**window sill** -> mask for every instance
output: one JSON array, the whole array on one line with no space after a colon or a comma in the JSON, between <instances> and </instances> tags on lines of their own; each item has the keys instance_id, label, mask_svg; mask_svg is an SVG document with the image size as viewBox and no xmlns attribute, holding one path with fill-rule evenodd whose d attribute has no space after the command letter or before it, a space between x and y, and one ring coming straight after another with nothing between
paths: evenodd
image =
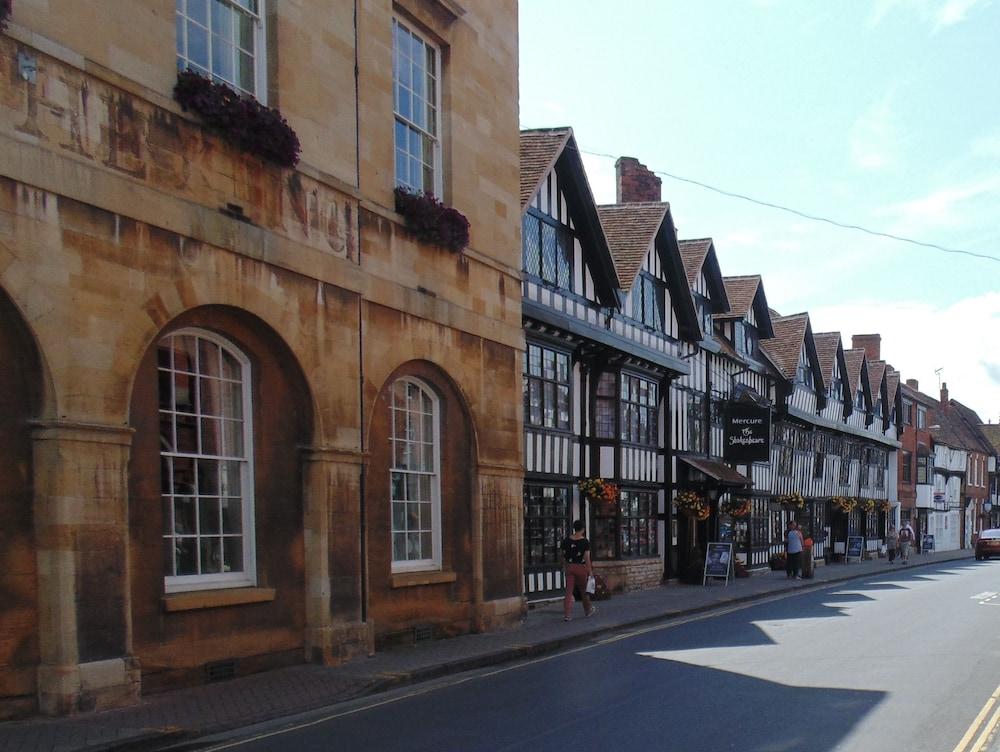
<instances>
[{"instance_id":1,"label":"window sill","mask_svg":"<svg viewBox=\"0 0 1000 752\"><path fill-rule=\"evenodd\" d=\"M274 588L246 587L237 588L166 594L161 599L164 611L170 613L266 602L274 601L276 592Z\"/></svg>"},{"instance_id":2,"label":"window sill","mask_svg":"<svg viewBox=\"0 0 1000 752\"><path fill-rule=\"evenodd\" d=\"M454 572L434 571L432 572L418 572L396 573L392 574L391 583L391 588L400 588L456 582L458 575Z\"/></svg>"}]
</instances>

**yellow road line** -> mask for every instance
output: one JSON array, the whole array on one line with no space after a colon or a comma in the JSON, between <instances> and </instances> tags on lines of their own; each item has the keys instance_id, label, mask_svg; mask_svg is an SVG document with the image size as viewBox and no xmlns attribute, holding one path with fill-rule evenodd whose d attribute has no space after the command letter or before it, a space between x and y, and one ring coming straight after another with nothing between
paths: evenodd
<instances>
[{"instance_id":1,"label":"yellow road line","mask_svg":"<svg viewBox=\"0 0 1000 752\"><path fill-rule=\"evenodd\" d=\"M998 708L993 715L974 745L969 752L981 752L1000 721L1000 708Z\"/></svg>"},{"instance_id":2,"label":"yellow road line","mask_svg":"<svg viewBox=\"0 0 1000 752\"><path fill-rule=\"evenodd\" d=\"M977 715L968 729L952 752L966 752L969 743L990 711L1000 698L1000 686L998 686ZM1000 713L1000 708L997 713L994 714L983 733L985 734L995 726ZM967 752L973 752L979 748L980 742L984 741L984 737L980 736L975 746Z\"/></svg>"}]
</instances>

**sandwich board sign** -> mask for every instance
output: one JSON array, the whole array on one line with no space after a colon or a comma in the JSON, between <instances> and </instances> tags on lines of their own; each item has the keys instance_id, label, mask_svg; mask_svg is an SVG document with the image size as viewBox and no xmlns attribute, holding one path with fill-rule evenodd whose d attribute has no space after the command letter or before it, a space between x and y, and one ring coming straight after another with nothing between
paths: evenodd
<instances>
[{"instance_id":1,"label":"sandwich board sign","mask_svg":"<svg viewBox=\"0 0 1000 752\"><path fill-rule=\"evenodd\" d=\"M860 561L863 557L864 545L864 536L848 536L847 543L847 548L845 558L845 563L848 562L852 558L856 558Z\"/></svg>"},{"instance_id":2,"label":"sandwich board sign","mask_svg":"<svg viewBox=\"0 0 1000 752\"><path fill-rule=\"evenodd\" d=\"M703 581L703 587L707 582L707 578L723 578L727 587L732 565L732 543L710 542L707 549Z\"/></svg>"}]
</instances>

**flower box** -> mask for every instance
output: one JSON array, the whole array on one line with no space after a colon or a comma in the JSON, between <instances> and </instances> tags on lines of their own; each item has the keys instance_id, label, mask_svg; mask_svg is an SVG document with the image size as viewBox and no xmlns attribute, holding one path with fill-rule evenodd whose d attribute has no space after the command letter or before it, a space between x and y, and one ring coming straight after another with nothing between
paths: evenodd
<instances>
[{"instance_id":1,"label":"flower box","mask_svg":"<svg viewBox=\"0 0 1000 752\"><path fill-rule=\"evenodd\" d=\"M299 160L300 144L296 134L277 110L267 107L251 97L242 96L225 84L219 83L190 70L180 71L174 90L174 97L184 110L195 112L209 128L237 148L283 167L293 167Z\"/></svg>"},{"instance_id":2,"label":"flower box","mask_svg":"<svg viewBox=\"0 0 1000 752\"><path fill-rule=\"evenodd\" d=\"M404 187L398 187L394 190L396 211L405 217L407 226L420 241L437 245L455 252L461 252L470 244L470 224L467 218L456 209L446 206L432 194L424 192L416 192Z\"/></svg>"}]
</instances>

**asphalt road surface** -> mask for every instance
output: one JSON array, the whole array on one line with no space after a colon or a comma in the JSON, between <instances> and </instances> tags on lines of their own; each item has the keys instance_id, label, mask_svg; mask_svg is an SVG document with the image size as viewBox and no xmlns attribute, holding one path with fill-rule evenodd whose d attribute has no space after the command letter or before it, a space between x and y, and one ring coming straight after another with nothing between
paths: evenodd
<instances>
[{"instance_id":1,"label":"asphalt road surface","mask_svg":"<svg viewBox=\"0 0 1000 752\"><path fill-rule=\"evenodd\" d=\"M964 561L918 569L887 566L883 575L647 627L583 643L575 649L533 661L469 673L341 705L304 716L249 729L214 744L214 749L344 752L421 752L645 750L774 752L842 750L846 752L999 752L991 733L1000 717L1000 561ZM613 598L601 608L615 608Z\"/></svg>"}]
</instances>

